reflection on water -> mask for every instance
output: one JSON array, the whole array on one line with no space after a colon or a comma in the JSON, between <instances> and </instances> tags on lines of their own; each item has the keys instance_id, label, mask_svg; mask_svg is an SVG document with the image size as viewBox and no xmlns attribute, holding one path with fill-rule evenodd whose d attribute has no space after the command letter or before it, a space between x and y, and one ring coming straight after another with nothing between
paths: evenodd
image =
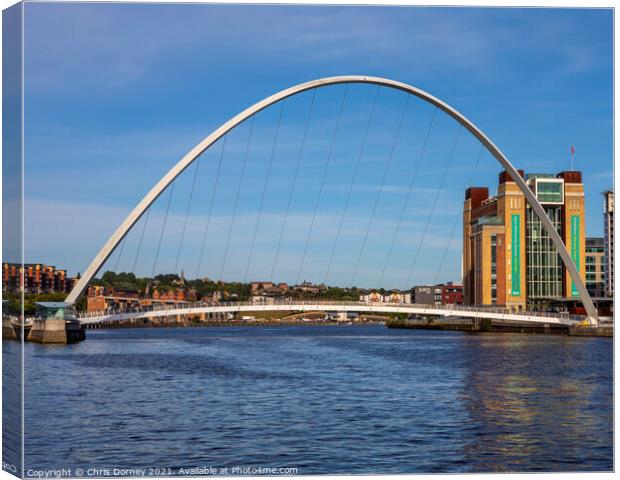
<instances>
[{"instance_id":1,"label":"reflection on water","mask_svg":"<svg viewBox=\"0 0 620 480\"><path fill-rule=\"evenodd\" d=\"M612 427L611 392L611 358L606 358L606 351L612 344L601 339L578 339L567 337L489 335L475 337L481 348L464 348L470 365L478 365L467 377L463 397L472 420L484 427L468 447L468 460L475 470L495 471L548 470L551 463L561 470L596 470L611 462Z\"/></svg>"},{"instance_id":2,"label":"reflection on water","mask_svg":"<svg viewBox=\"0 0 620 480\"><path fill-rule=\"evenodd\" d=\"M26 468L149 467L244 466L297 467L300 473L381 473L612 470L612 342L607 339L590 339L545 335L493 334L472 335L455 332L392 330L380 326L300 327L149 329L91 331L86 342L60 348L26 344Z\"/></svg>"},{"instance_id":3,"label":"reflection on water","mask_svg":"<svg viewBox=\"0 0 620 480\"><path fill-rule=\"evenodd\" d=\"M22 424L21 420L22 398L22 357L21 342L13 341L2 341L2 417L3 433L2 449L3 469L14 475L20 475L22 470Z\"/></svg>"}]
</instances>

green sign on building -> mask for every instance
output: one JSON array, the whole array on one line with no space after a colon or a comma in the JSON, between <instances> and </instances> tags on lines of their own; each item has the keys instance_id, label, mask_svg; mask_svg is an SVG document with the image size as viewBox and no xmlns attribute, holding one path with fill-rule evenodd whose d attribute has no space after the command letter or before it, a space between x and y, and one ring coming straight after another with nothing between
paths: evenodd
<instances>
[{"instance_id":1,"label":"green sign on building","mask_svg":"<svg viewBox=\"0 0 620 480\"><path fill-rule=\"evenodd\" d=\"M577 215L572 215L570 224L571 246L571 257L576 266L577 270L580 271L581 270L580 265L580 217ZM572 297L578 297L579 293L576 288L574 280L572 282Z\"/></svg>"},{"instance_id":2,"label":"green sign on building","mask_svg":"<svg viewBox=\"0 0 620 480\"><path fill-rule=\"evenodd\" d=\"M521 259L520 250L520 214L513 214L511 220L511 228L512 232L511 241L511 250L512 254L511 267L511 274L512 296L520 296L521 292L520 267L520 257Z\"/></svg>"}]
</instances>

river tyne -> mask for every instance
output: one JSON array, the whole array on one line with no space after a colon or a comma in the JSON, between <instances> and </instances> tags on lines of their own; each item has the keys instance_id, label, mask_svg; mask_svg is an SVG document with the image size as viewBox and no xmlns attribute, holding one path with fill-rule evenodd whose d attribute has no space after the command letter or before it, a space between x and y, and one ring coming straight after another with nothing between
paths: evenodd
<instances>
[{"instance_id":1,"label":"river tyne","mask_svg":"<svg viewBox=\"0 0 620 480\"><path fill-rule=\"evenodd\" d=\"M70 469L72 475L92 469L157 468L163 474L204 473L204 468L288 468L287 473L322 474L609 471L613 468L613 341L605 338L583 338L554 335L494 334L388 329L381 325L319 326L157 328L88 331L87 341L62 348L25 343L25 475L32 476L43 470ZM4 342L5 359L19 350L19 342ZM18 450L5 444L5 461ZM12 371L5 369L5 389Z\"/></svg>"}]
</instances>

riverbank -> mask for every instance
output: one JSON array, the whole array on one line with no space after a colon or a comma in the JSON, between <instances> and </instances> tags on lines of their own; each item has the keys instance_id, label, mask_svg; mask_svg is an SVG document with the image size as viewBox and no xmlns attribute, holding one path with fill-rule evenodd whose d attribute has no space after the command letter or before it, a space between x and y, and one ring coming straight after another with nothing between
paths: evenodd
<instances>
[{"instance_id":1,"label":"riverbank","mask_svg":"<svg viewBox=\"0 0 620 480\"><path fill-rule=\"evenodd\" d=\"M489 319L475 320L458 317L430 318L414 319L391 319L385 322L388 328L396 328L430 330L445 330L483 333L487 332L500 333L550 334L576 336L605 337L613 337L613 325L605 325L597 327L569 327L564 325L550 324L535 324L523 322L514 322L500 321Z\"/></svg>"},{"instance_id":2,"label":"riverbank","mask_svg":"<svg viewBox=\"0 0 620 480\"><path fill-rule=\"evenodd\" d=\"M201 321L197 320L183 321L172 320L168 321L155 321L139 319L128 321L102 322L97 324L89 324L84 327L92 330L105 329L153 328L180 328L203 327L250 327L273 326L320 326L373 325L381 325L386 323L382 320L368 319L352 321L319 320L285 319L271 319L249 320L234 319L228 320L211 320Z\"/></svg>"}]
</instances>

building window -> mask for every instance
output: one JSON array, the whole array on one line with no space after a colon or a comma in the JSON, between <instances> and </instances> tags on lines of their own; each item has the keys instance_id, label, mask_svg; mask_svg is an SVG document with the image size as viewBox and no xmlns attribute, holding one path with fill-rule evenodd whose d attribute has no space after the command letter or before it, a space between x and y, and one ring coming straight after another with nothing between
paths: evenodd
<instances>
[{"instance_id":1,"label":"building window","mask_svg":"<svg viewBox=\"0 0 620 480\"><path fill-rule=\"evenodd\" d=\"M563 182L549 182L539 180L536 185L536 191L538 200L542 203L563 203Z\"/></svg>"}]
</instances>

